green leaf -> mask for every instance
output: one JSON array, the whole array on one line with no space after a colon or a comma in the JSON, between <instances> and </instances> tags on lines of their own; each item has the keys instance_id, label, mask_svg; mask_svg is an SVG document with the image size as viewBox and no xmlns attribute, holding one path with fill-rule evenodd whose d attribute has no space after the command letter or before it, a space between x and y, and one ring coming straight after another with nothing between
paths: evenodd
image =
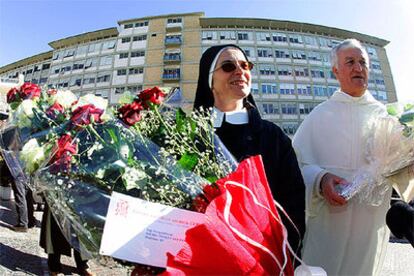
<instances>
[{"instance_id":1,"label":"green leaf","mask_svg":"<svg viewBox=\"0 0 414 276\"><path fill-rule=\"evenodd\" d=\"M182 155L180 159L178 160L178 164L183 168L187 170L192 171L197 164L198 163L198 159L197 154L185 153L186 154Z\"/></svg>"},{"instance_id":2,"label":"green leaf","mask_svg":"<svg viewBox=\"0 0 414 276\"><path fill-rule=\"evenodd\" d=\"M389 114L393 116L397 116L398 113L397 110L395 106L387 106L387 110L388 114Z\"/></svg>"}]
</instances>

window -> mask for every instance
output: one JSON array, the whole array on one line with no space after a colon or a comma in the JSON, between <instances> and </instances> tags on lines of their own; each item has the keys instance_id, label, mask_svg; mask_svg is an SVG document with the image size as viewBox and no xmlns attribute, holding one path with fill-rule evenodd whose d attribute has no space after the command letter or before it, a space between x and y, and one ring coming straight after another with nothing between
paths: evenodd
<instances>
[{"instance_id":1,"label":"window","mask_svg":"<svg viewBox=\"0 0 414 276\"><path fill-rule=\"evenodd\" d=\"M275 75L275 68L273 64L260 64L259 67L259 71L260 75Z\"/></svg>"},{"instance_id":2,"label":"window","mask_svg":"<svg viewBox=\"0 0 414 276\"><path fill-rule=\"evenodd\" d=\"M269 33L262 32L258 32L257 31L256 36L257 41L271 41L271 38Z\"/></svg>"},{"instance_id":3,"label":"window","mask_svg":"<svg viewBox=\"0 0 414 276\"><path fill-rule=\"evenodd\" d=\"M79 46L76 51L76 54L79 55L86 54L88 50L88 46L84 45L83 46Z\"/></svg>"},{"instance_id":4,"label":"window","mask_svg":"<svg viewBox=\"0 0 414 276\"><path fill-rule=\"evenodd\" d=\"M171 18L167 19L167 24L180 23L182 23L182 18Z\"/></svg>"},{"instance_id":5,"label":"window","mask_svg":"<svg viewBox=\"0 0 414 276\"><path fill-rule=\"evenodd\" d=\"M276 42L287 42L287 38L286 34L282 33L273 33L272 36L273 41Z\"/></svg>"},{"instance_id":6,"label":"window","mask_svg":"<svg viewBox=\"0 0 414 276\"><path fill-rule=\"evenodd\" d=\"M331 40L326 38L320 37L319 38L319 42L321 47L327 47L332 48L332 44Z\"/></svg>"},{"instance_id":7,"label":"window","mask_svg":"<svg viewBox=\"0 0 414 276\"><path fill-rule=\"evenodd\" d=\"M258 48L257 53L258 53L258 57L271 57L273 56L273 52L271 48Z\"/></svg>"},{"instance_id":8,"label":"window","mask_svg":"<svg viewBox=\"0 0 414 276\"><path fill-rule=\"evenodd\" d=\"M83 68L87 69L92 67L96 67L97 63L97 58L91 58L87 59L85 63L85 67Z\"/></svg>"},{"instance_id":9,"label":"window","mask_svg":"<svg viewBox=\"0 0 414 276\"><path fill-rule=\"evenodd\" d=\"M305 44L314 46L318 46L317 38L316 37L308 36L304 36L304 40Z\"/></svg>"},{"instance_id":10,"label":"window","mask_svg":"<svg viewBox=\"0 0 414 276\"><path fill-rule=\"evenodd\" d=\"M378 58L376 49L372 47L367 46L366 49L368 54L370 58L376 58L374 59Z\"/></svg>"},{"instance_id":11,"label":"window","mask_svg":"<svg viewBox=\"0 0 414 276\"><path fill-rule=\"evenodd\" d=\"M133 28L133 24L131 23L127 24L124 24L124 29L128 29Z\"/></svg>"},{"instance_id":12,"label":"window","mask_svg":"<svg viewBox=\"0 0 414 276\"><path fill-rule=\"evenodd\" d=\"M290 58L290 55L289 50L285 49L276 49L275 52L275 57L278 58Z\"/></svg>"},{"instance_id":13,"label":"window","mask_svg":"<svg viewBox=\"0 0 414 276\"><path fill-rule=\"evenodd\" d=\"M43 64L41 68L41 70L46 70L50 68L51 64L49 63L45 64Z\"/></svg>"},{"instance_id":14,"label":"window","mask_svg":"<svg viewBox=\"0 0 414 276\"><path fill-rule=\"evenodd\" d=\"M247 57L255 57L255 50L254 48L246 47L241 47L246 54Z\"/></svg>"},{"instance_id":15,"label":"window","mask_svg":"<svg viewBox=\"0 0 414 276\"><path fill-rule=\"evenodd\" d=\"M311 74L312 78L325 78L325 73L323 69L321 68L311 68Z\"/></svg>"},{"instance_id":16,"label":"window","mask_svg":"<svg viewBox=\"0 0 414 276\"><path fill-rule=\"evenodd\" d=\"M293 115L297 114L297 107L296 103L281 103L281 113L287 115Z\"/></svg>"},{"instance_id":17,"label":"window","mask_svg":"<svg viewBox=\"0 0 414 276\"><path fill-rule=\"evenodd\" d=\"M256 83L252 83L251 86L251 93L253 94L257 94L259 93L258 84Z\"/></svg>"},{"instance_id":18,"label":"window","mask_svg":"<svg viewBox=\"0 0 414 276\"><path fill-rule=\"evenodd\" d=\"M112 55L107 55L109 56L102 56L100 59L100 66L111 65L112 65Z\"/></svg>"},{"instance_id":19,"label":"window","mask_svg":"<svg viewBox=\"0 0 414 276\"><path fill-rule=\"evenodd\" d=\"M129 71L129 75L134 74L143 74L143 68L141 67L137 67L139 68L130 68Z\"/></svg>"},{"instance_id":20,"label":"window","mask_svg":"<svg viewBox=\"0 0 414 276\"><path fill-rule=\"evenodd\" d=\"M311 94L311 86L309 85L301 84L297 84L297 94L299 95L310 96Z\"/></svg>"},{"instance_id":21,"label":"window","mask_svg":"<svg viewBox=\"0 0 414 276\"><path fill-rule=\"evenodd\" d=\"M180 77L180 69L178 68L174 69L164 69L163 76L164 79L179 79Z\"/></svg>"},{"instance_id":22,"label":"window","mask_svg":"<svg viewBox=\"0 0 414 276\"><path fill-rule=\"evenodd\" d=\"M282 123L282 130L288 135L294 135L298 127L298 123Z\"/></svg>"},{"instance_id":23,"label":"window","mask_svg":"<svg viewBox=\"0 0 414 276\"><path fill-rule=\"evenodd\" d=\"M45 84L47 82L48 78L46 77L42 77L41 79L40 77L39 84Z\"/></svg>"},{"instance_id":24,"label":"window","mask_svg":"<svg viewBox=\"0 0 414 276\"><path fill-rule=\"evenodd\" d=\"M216 40L217 38L217 33L212 31L203 31L202 34L202 40Z\"/></svg>"},{"instance_id":25,"label":"window","mask_svg":"<svg viewBox=\"0 0 414 276\"><path fill-rule=\"evenodd\" d=\"M279 109L277 104L269 103L263 103L262 106L262 110L263 114L279 114Z\"/></svg>"},{"instance_id":26,"label":"window","mask_svg":"<svg viewBox=\"0 0 414 276\"><path fill-rule=\"evenodd\" d=\"M52 59L55 60L59 59L61 54L63 53L61 52L54 52L53 55Z\"/></svg>"},{"instance_id":27,"label":"window","mask_svg":"<svg viewBox=\"0 0 414 276\"><path fill-rule=\"evenodd\" d=\"M307 56L308 60L318 61L322 61L321 54L322 53L316 52L310 51L312 52L309 52Z\"/></svg>"},{"instance_id":28,"label":"window","mask_svg":"<svg viewBox=\"0 0 414 276\"><path fill-rule=\"evenodd\" d=\"M95 44L90 44L88 50L89 53L94 52L99 52L101 44L102 43L93 43Z\"/></svg>"},{"instance_id":29,"label":"window","mask_svg":"<svg viewBox=\"0 0 414 276\"><path fill-rule=\"evenodd\" d=\"M120 76L126 75L126 69L121 69L117 70L117 75Z\"/></svg>"},{"instance_id":30,"label":"window","mask_svg":"<svg viewBox=\"0 0 414 276\"><path fill-rule=\"evenodd\" d=\"M291 66L278 66L278 75L281 76L291 76L293 71Z\"/></svg>"},{"instance_id":31,"label":"window","mask_svg":"<svg viewBox=\"0 0 414 276\"><path fill-rule=\"evenodd\" d=\"M289 34L289 42L293 44L303 44L303 41L301 36L299 35L293 34Z\"/></svg>"},{"instance_id":32,"label":"window","mask_svg":"<svg viewBox=\"0 0 414 276\"><path fill-rule=\"evenodd\" d=\"M53 66L51 70L53 73L54 74L58 74L60 71L60 67L58 66Z\"/></svg>"},{"instance_id":33,"label":"window","mask_svg":"<svg viewBox=\"0 0 414 276\"><path fill-rule=\"evenodd\" d=\"M326 97L327 95L327 87L325 86L315 86L314 84L313 88L314 96L322 97Z\"/></svg>"},{"instance_id":34,"label":"window","mask_svg":"<svg viewBox=\"0 0 414 276\"><path fill-rule=\"evenodd\" d=\"M277 94L277 88L276 84L263 83L261 86L261 90L262 94Z\"/></svg>"},{"instance_id":35,"label":"window","mask_svg":"<svg viewBox=\"0 0 414 276\"><path fill-rule=\"evenodd\" d=\"M384 79L382 77L378 76L377 76L375 80L375 82L377 85L381 85L384 86L385 84Z\"/></svg>"},{"instance_id":36,"label":"window","mask_svg":"<svg viewBox=\"0 0 414 276\"><path fill-rule=\"evenodd\" d=\"M94 84L95 82L95 74L87 74L89 75L85 75L83 79L83 84Z\"/></svg>"},{"instance_id":37,"label":"window","mask_svg":"<svg viewBox=\"0 0 414 276\"><path fill-rule=\"evenodd\" d=\"M102 73L98 73L96 80L97 83L108 82L110 81L110 73L106 72L100 72Z\"/></svg>"},{"instance_id":38,"label":"window","mask_svg":"<svg viewBox=\"0 0 414 276\"><path fill-rule=\"evenodd\" d=\"M372 69L377 70L381 70L381 68L380 63L376 61L372 61L371 66Z\"/></svg>"},{"instance_id":39,"label":"window","mask_svg":"<svg viewBox=\"0 0 414 276\"><path fill-rule=\"evenodd\" d=\"M328 89L328 95L329 97L333 95L333 93L339 89L339 87L333 86L329 86Z\"/></svg>"},{"instance_id":40,"label":"window","mask_svg":"<svg viewBox=\"0 0 414 276\"><path fill-rule=\"evenodd\" d=\"M309 75L309 69L304 67L295 67L294 72L295 72L295 76L298 77L308 77Z\"/></svg>"},{"instance_id":41,"label":"window","mask_svg":"<svg viewBox=\"0 0 414 276\"><path fill-rule=\"evenodd\" d=\"M133 41L143 41L147 40L147 35L138 35L140 36L135 36L133 37Z\"/></svg>"},{"instance_id":42,"label":"window","mask_svg":"<svg viewBox=\"0 0 414 276\"><path fill-rule=\"evenodd\" d=\"M32 74L33 73L33 69L29 69L27 70L26 71L26 76L28 74Z\"/></svg>"},{"instance_id":43,"label":"window","mask_svg":"<svg viewBox=\"0 0 414 276\"><path fill-rule=\"evenodd\" d=\"M133 51L135 52L131 52L131 58L138 57L144 57L145 55L145 51Z\"/></svg>"},{"instance_id":44,"label":"window","mask_svg":"<svg viewBox=\"0 0 414 276\"><path fill-rule=\"evenodd\" d=\"M181 35L167 35L165 39L165 43L168 44L180 44L181 42Z\"/></svg>"},{"instance_id":45,"label":"window","mask_svg":"<svg viewBox=\"0 0 414 276\"><path fill-rule=\"evenodd\" d=\"M250 32L238 32L238 40L252 40L252 33Z\"/></svg>"},{"instance_id":46,"label":"window","mask_svg":"<svg viewBox=\"0 0 414 276\"><path fill-rule=\"evenodd\" d=\"M387 95L386 91L377 91L377 95L376 99L382 101L387 101Z\"/></svg>"},{"instance_id":47,"label":"window","mask_svg":"<svg viewBox=\"0 0 414 276\"><path fill-rule=\"evenodd\" d=\"M115 94L121 94L125 92L125 87L116 87L115 90Z\"/></svg>"},{"instance_id":48,"label":"window","mask_svg":"<svg viewBox=\"0 0 414 276\"><path fill-rule=\"evenodd\" d=\"M119 59L124 59L129 57L129 53L120 53L119 55Z\"/></svg>"},{"instance_id":49,"label":"window","mask_svg":"<svg viewBox=\"0 0 414 276\"><path fill-rule=\"evenodd\" d=\"M74 76L70 79L69 86L73 87L71 86L81 86L82 82L82 78L79 76Z\"/></svg>"},{"instance_id":50,"label":"window","mask_svg":"<svg viewBox=\"0 0 414 276\"><path fill-rule=\"evenodd\" d=\"M295 95L295 89L294 84L288 83L280 83L280 94L283 95Z\"/></svg>"},{"instance_id":51,"label":"window","mask_svg":"<svg viewBox=\"0 0 414 276\"><path fill-rule=\"evenodd\" d=\"M115 48L116 40L110 40L112 41L107 41L102 44L102 50L114 49Z\"/></svg>"},{"instance_id":52,"label":"window","mask_svg":"<svg viewBox=\"0 0 414 276\"><path fill-rule=\"evenodd\" d=\"M73 66L73 70L77 70L85 68L84 67L85 60L82 60L74 62Z\"/></svg>"},{"instance_id":53,"label":"window","mask_svg":"<svg viewBox=\"0 0 414 276\"><path fill-rule=\"evenodd\" d=\"M144 22L139 22L135 23L135 27L141 27L148 26L148 21L142 21Z\"/></svg>"},{"instance_id":54,"label":"window","mask_svg":"<svg viewBox=\"0 0 414 276\"><path fill-rule=\"evenodd\" d=\"M223 40L236 40L236 32L234 31L221 31L220 34L220 39Z\"/></svg>"},{"instance_id":55,"label":"window","mask_svg":"<svg viewBox=\"0 0 414 276\"><path fill-rule=\"evenodd\" d=\"M299 103L299 114L303 115L308 114L313 110L314 104L312 103Z\"/></svg>"},{"instance_id":56,"label":"window","mask_svg":"<svg viewBox=\"0 0 414 276\"><path fill-rule=\"evenodd\" d=\"M131 37L126 37L121 39L121 43L127 43L131 41Z\"/></svg>"},{"instance_id":57,"label":"window","mask_svg":"<svg viewBox=\"0 0 414 276\"><path fill-rule=\"evenodd\" d=\"M97 90L95 94L97 96L99 96L105 99L108 99L109 91L109 89L104 89L102 90Z\"/></svg>"},{"instance_id":58,"label":"window","mask_svg":"<svg viewBox=\"0 0 414 276\"><path fill-rule=\"evenodd\" d=\"M304 51L296 50L292 50L292 58L294 59L305 60L306 58L306 53Z\"/></svg>"},{"instance_id":59,"label":"window","mask_svg":"<svg viewBox=\"0 0 414 276\"><path fill-rule=\"evenodd\" d=\"M181 57L180 53L165 53L164 56L164 60L167 61L180 61Z\"/></svg>"},{"instance_id":60,"label":"window","mask_svg":"<svg viewBox=\"0 0 414 276\"><path fill-rule=\"evenodd\" d=\"M60 71L62 72L62 73L71 71L72 69L72 64L65 64L63 65L62 66Z\"/></svg>"},{"instance_id":61,"label":"window","mask_svg":"<svg viewBox=\"0 0 414 276\"><path fill-rule=\"evenodd\" d=\"M126 87L126 90L134 93L138 92L142 90L142 85L133 85L135 86L130 86Z\"/></svg>"},{"instance_id":62,"label":"window","mask_svg":"<svg viewBox=\"0 0 414 276\"><path fill-rule=\"evenodd\" d=\"M67 57L69 57L74 56L75 52L75 49L71 48L73 49L68 49L65 51L64 58Z\"/></svg>"},{"instance_id":63,"label":"window","mask_svg":"<svg viewBox=\"0 0 414 276\"><path fill-rule=\"evenodd\" d=\"M64 80L60 80L59 84L58 82L58 87L62 87L65 88L69 86L69 79L62 79Z\"/></svg>"}]
</instances>

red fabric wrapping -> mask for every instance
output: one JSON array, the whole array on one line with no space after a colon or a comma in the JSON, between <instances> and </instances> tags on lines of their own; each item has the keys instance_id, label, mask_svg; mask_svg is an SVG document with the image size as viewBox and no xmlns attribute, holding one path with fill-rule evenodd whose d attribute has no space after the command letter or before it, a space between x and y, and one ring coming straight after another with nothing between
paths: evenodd
<instances>
[{"instance_id":1,"label":"red fabric wrapping","mask_svg":"<svg viewBox=\"0 0 414 276\"><path fill-rule=\"evenodd\" d=\"M269 188L260 155L242 161L235 172L217 182L223 192L210 203L206 210L206 223L197 226L187 231L185 243L183 247L176 256L168 253L167 269L164 275L180 275L225 274L240 275L244 274L265 275L293 275L293 269L284 240L286 239L277 211L273 202L273 198ZM232 231L225 219L225 206L231 200L229 216L230 225L246 236L269 249L279 261L280 267L270 255L263 250L252 245L242 239ZM231 181L243 184L251 190L259 202L273 212L277 219L273 218L269 211L255 203L252 195L244 189L231 185ZM282 272L280 268L287 262ZM287 251L285 256L283 250Z\"/></svg>"}]
</instances>

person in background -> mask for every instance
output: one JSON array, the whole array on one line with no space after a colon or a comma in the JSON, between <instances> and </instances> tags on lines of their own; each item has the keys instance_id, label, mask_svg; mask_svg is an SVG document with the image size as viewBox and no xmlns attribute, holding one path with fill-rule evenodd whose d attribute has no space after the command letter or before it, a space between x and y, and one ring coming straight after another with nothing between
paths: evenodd
<instances>
[{"instance_id":1,"label":"person in background","mask_svg":"<svg viewBox=\"0 0 414 276\"><path fill-rule=\"evenodd\" d=\"M284 224L288 231L288 240L294 251L300 256L301 243L305 230L305 188L302 177L290 139L278 126L261 118L251 94L251 70L253 66L242 49L235 45L221 45L211 47L205 51L200 60L198 84L194 104L194 109L213 109L214 126L217 134L227 148L239 162L251 156L261 155L269 185L275 200L283 207L295 226L287 218L282 212L281 216Z\"/></svg>"},{"instance_id":2,"label":"person in background","mask_svg":"<svg viewBox=\"0 0 414 276\"><path fill-rule=\"evenodd\" d=\"M388 211L386 215L386 222L391 231L396 237L400 239L404 238L408 240L414 249L414 199L407 203L403 201L398 201L394 203Z\"/></svg>"},{"instance_id":3,"label":"person in background","mask_svg":"<svg viewBox=\"0 0 414 276\"><path fill-rule=\"evenodd\" d=\"M385 224L385 216L390 203L392 189L388 190L383 196L381 204L377 205L359 201L353 198L347 201L337 192L341 185L346 184L361 167L367 166L368 162L365 156L367 132L378 118L388 116L385 106L376 100L367 89L369 73L369 58L367 52L360 42L354 39L347 39L336 46L331 53L332 70L341 87L328 100L320 104L307 116L298 129L293 139L293 146L297 154L306 186L306 198L307 230L304 241L303 260L309 265L319 266L325 269L328 275L378 275L381 269L389 238L389 231Z\"/></svg>"}]
</instances>

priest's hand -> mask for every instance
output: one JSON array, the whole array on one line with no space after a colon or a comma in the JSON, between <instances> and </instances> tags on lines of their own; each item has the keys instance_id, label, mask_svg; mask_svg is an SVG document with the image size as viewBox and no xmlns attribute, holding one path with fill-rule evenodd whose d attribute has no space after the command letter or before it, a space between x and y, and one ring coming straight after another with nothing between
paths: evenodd
<instances>
[{"instance_id":1,"label":"priest's hand","mask_svg":"<svg viewBox=\"0 0 414 276\"><path fill-rule=\"evenodd\" d=\"M346 180L342 178L330 173L326 173L322 178L320 184L321 193L322 195L329 204L335 206L341 206L346 204L347 203L346 199L339 195L335 187L337 185L347 184Z\"/></svg>"}]
</instances>

